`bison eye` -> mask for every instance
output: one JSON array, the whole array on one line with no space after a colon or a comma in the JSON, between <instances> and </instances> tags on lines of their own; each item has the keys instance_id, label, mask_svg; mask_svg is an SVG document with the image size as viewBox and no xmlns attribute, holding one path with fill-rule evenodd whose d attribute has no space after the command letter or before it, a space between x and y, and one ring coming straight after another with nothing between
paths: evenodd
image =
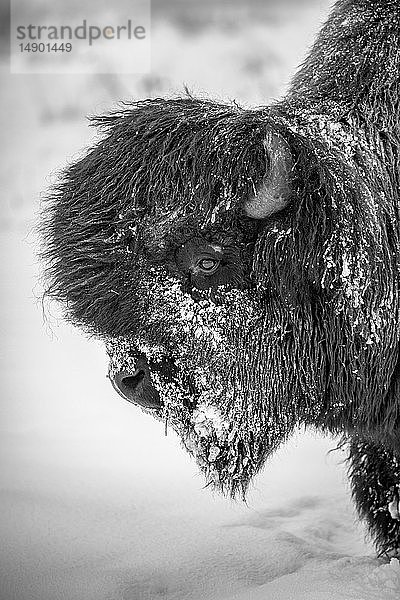
<instances>
[{"instance_id":1,"label":"bison eye","mask_svg":"<svg viewBox=\"0 0 400 600\"><path fill-rule=\"evenodd\" d=\"M220 260L209 257L201 259L197 262L197 267L198 271L207 275L210 275L215 273L218 269L221 263L221 261Z\"/></svg>"}]
</instances>

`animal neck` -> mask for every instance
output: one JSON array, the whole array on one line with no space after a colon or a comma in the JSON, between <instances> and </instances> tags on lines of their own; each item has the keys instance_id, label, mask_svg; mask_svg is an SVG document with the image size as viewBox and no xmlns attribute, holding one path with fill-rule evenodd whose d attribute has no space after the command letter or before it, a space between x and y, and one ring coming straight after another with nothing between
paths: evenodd
<instances>
[{"instance_id":1,"label":"animal neck","mask_svg":"<svg viewBox=\"0 0 400 600\"><path fill-rule=\"evenodd\" d=\"M400 124L399 107L400 85L400 0L339 0L336 5L329 19L323 28L310 54L295 77L288 95L288 100L300 105L334 112L342 117L356 118L359 122L368 126L376 127L380 130L399 134Z\"/></svg>"}]
</instances>

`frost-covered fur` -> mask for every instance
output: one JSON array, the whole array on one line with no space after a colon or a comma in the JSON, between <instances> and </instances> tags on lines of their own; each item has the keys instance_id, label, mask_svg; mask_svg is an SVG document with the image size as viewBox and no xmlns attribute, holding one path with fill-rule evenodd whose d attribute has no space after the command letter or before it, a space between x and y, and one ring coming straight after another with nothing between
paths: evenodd
<instances>
[{"instance_id":1,"label":"frost-covered fur","mask_svg":"<svg viewBox=\"0 0 400 600\"><path fill-rule=\"evenodd\" d=\"M349 442L354 501L383 552L400 547L399 484L400 437L399 286L400 241L399 222L399 42L400 2L392 0L345 0L339 1L286 98L272 106L249 110L188 97L174 100L157 99L128 104L116 113L95 119L103 132L100 142L81 160L68 168L48 204L43 227L50 285L47 293L64 303L71 321L106 340L112 372L133 368L137 356L146 355L165 409L154 415L167 420L196 457L209 482L226 493L243 493L266 459L300 423L343 435ZM291 201L286 209L261 221L244 215L244 204L259 186L274 159L263 144L270 131L284 138L292 154ZM222 247L228 260L220 279L200 290L177 269L176 251L193 238Z\"/></svg>"}]
</instances>

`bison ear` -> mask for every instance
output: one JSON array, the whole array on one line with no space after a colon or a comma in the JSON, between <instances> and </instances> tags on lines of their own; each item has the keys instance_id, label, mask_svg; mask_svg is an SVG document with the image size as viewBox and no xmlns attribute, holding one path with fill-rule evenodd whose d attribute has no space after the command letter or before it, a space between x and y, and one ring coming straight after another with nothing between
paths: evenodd
<instances>
[{"instance_id":1,"label":"bison ear","mask_svg":"<svg viewBox=\"0 0 400 600\"><path fill-rule=\"evenodd\" d=\"M244 205L244 211L247 216L256 219L263 219L281 210L288 204L291 193L291 181L293 165L293 158L287 143L277 132L270 132L265 140L264 144L267 160L268 169L261 184L255 190L251 197L247 199Z\"/></svg>"}]
</instances>

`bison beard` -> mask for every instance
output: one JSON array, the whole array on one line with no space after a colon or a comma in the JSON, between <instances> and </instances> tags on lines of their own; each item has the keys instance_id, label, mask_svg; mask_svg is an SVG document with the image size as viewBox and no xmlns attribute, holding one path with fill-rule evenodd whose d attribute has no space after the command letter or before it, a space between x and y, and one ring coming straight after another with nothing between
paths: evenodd
<instances>
[{"instance_id":1,"label":"bison beard","mask_svg":"<svg viewBox=\"0 0 400 600\"><path fill-rule=\"evenodd\" d=\"M285 100L253 111L188 97L174 100L155 99L129 104L117 112L94 120L104 133L97 145L81 160L69 167L51 197L43 223L50 284L47 293L64 303L71 321L105 340L110 359L110 379L120 393L175 429L206 475L207 480L228 495L243 494L270 454L301 424L344 436L350 447L350 468L354 499L381 551L393 551L400 547L399 487L400 483L399 240L399 44L400 2L387 0L339 1Z\"/></svg>"}]
</instances>

